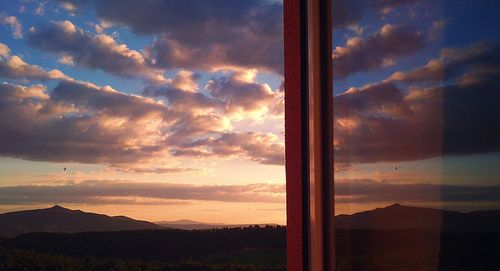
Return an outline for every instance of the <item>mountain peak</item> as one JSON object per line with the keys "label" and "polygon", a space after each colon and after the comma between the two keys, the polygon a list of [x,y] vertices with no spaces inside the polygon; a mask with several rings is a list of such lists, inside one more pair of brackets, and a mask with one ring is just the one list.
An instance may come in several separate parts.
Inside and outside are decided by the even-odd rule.
{"label": "mountain peak", "polygon": [[50,209],[67,209],[59,205],[55,205],[49,208]]}
{"label": "mountain peak", "polygon": [[55,205],[49,208],[47,208],[47,210],[60,211],[70,211],[72,210],[63,207],[59,205]]}

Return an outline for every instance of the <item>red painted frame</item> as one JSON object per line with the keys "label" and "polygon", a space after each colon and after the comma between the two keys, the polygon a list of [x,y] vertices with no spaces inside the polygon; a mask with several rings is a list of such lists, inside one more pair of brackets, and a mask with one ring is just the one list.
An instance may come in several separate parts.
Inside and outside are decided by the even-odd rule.
{"label": "red painted frame", "polygon": [[292,271],[304,270],[306,262],[304,260],[304,246],[308,244],[303,233],[305,230],[303,218],[303,214],[306,210],[303,209],[304,196],[303,175],[305,174],[302,161],[304,154],[304,138],[307,131],[303,129],[304,121],[302,117],[303,106],[302,95],[304,81],[302,67],[308,64],[300,62],[303,60],[304,43],[303,42],[306,38],[303,27],[304,23],[301,19],[304,20],[302,13],[303,9],[301,0],[284,0],[284,57],[285,91],[285,138],[286,160],[287,222],[287,270]]}
{"label": "red painted frame", "polygon": [[316,269],[327,270],[335,270],[334,254],[333,199],[333,137],[331,63],[330,57],[331,53],[331,0],[284,0],[284,45],[285,61],[284,65],[285,85],[285,137],[287,196],[287,269],[292,271]]}

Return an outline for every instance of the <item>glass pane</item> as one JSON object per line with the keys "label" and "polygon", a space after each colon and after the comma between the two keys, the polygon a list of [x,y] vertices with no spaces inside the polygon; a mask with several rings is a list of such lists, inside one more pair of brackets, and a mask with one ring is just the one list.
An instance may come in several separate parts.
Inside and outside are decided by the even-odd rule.
{"label": "glass pane", "polygon": [[497,270],[499,265],[498,251],[500,246],[500,45],[499,1],[479,0],[439,1],[355,1],[333,0],[333,50],[334,118],[336,262],[338,270]]}
{"label": "glass pane", "polygon": [[[283,100],[283,9],[281,1],[115,0],[0,0],[0,270],[70,270],[66,264],[73,263],[85,270],[231,270],[279,270],[285,269],[285,194]],[[12,254],[16,261],[3,265]],[[106,268],[106,256],[114,259]],[[82,255],[89,255],[89,261],[83,260]],[[91,267],[92,259],[96,260],[96,266]],[[32,212],[17,212],[38,209]]]}

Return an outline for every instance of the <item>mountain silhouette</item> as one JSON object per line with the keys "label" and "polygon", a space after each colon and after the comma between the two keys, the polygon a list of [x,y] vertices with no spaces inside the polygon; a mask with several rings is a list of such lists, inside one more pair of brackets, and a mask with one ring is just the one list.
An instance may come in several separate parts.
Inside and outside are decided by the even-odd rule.
{"label": "mountain silhouette", "polygon": [[465,213],[428,208],[405,206],[397,203],[386,207],[357,213],[350,215],[339,215],[335,217],[335,227],[339,229],[361,229],[384,230],[404,230],[409,229],[433,231],[434,232],[500,232],[500,210],[477,211]]}
{"label": "mountain silhouette", "polygon": [[155,229],[162,227],[150,222],[136,220],[123,216],[109,216],[100,214],[84,212],[80,210],[72,210],[56,205],[50,208],[12,212],[0,214],[0,236],[10,237],[19,235],[24,233],[35,232],[53,232],[70,233],[92,231],[115,231],[132,230]]}

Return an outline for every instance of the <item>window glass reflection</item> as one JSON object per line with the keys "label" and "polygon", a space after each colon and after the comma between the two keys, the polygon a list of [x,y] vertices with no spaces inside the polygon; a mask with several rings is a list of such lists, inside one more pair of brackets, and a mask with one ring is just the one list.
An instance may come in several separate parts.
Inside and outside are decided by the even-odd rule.
{"label": "window glass reflection", "polygon": [[333,62],[335,179],[336,247],[338,270],[495,270],[500,263],[495,253],[500,247],[500,210],[500,194],[500,129],[499,90],[500,61],[498,1],[431,1],[419,0],[355,1],[333,0]]}

